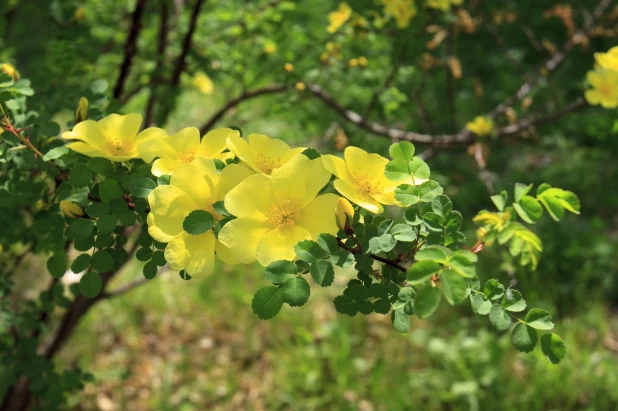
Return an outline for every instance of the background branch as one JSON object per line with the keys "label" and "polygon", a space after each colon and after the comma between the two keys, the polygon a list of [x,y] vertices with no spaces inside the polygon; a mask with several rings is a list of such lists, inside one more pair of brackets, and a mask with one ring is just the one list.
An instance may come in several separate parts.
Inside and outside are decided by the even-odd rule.
{"label": "background branch", "polygon": [[124,58],[120,68],[120,72],[115,86],[113,92],[113,97],[117,99],[121,97],[123,90],[125,84],[129,73],[133,58],[137,51],[137,38],[141,29],[141,21],[146,0],[138,0],[131,19],[131,24],[128,36],[124,48]]}

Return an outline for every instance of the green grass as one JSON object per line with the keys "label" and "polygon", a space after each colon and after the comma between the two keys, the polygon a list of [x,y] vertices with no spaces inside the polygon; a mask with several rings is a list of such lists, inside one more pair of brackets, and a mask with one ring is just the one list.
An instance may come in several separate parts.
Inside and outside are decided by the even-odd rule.
{"label": "green grass", "polygon": [[[414,320],[407,336],[400,335],[391,327],[389,316],[349,317],[335,314],[331,298],[340,290],[349,275],[339,271],[336,285],[326,290],[312,285],[312,296],[304,309],[286,307],[273,321],[261,321],[252,314],[250,306],[253,293],[264,284],[260,267],[227,267],[204,279],[181,280],[177,273],[168,272],[129,294],[100,304],[82,323],[59,360],[66,364],[78,364],[94,372],[97,381],[72,400],[87,409],[102,408],[111,401],[119,409],[143,410],[264,409],[272,410],[357,409],[396,410],[400,409],[559,410],[609,410],[618,407],[618,363],[616,350],[618,321],[609,319],[601,306],[588,311],[580,317],[557,320],[558,331],[568,345],[568,357],[557,367],[544,360],[538,346],[534,354],[526,355],[515,352],[508,338],[489,329],[485,320],[466,315],[470,310],[465,306],[455,309],[445,306],[433,317],[426,321]],[[121,283],[139,274],[130,269],[116,283]]]}

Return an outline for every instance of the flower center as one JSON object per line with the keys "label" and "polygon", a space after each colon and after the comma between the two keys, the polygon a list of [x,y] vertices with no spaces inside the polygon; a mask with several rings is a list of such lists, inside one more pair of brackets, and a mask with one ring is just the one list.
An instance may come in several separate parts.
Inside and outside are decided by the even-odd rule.
{"label": "flower center", "polygon": [[280,158],[273,159],[262,154],[259,154],[255,161],[256,167],[262,172],[266,174],[270,175],[273,169],[280,167],[282,162]]}
{"label": "flower center", "polygon": [[133,143],[123,142],[120,138],[112,136],[106,136],[106,141],[105,150],[115,156],[127,155],[135,149]]}
{"label": "flower center", "polygon": [[277,198],[275,202],[270,205],[268,223],[272,225],[276,229],[288,227],[295,224],[295,219],[300,216],[301,209],[299,200],[292,198]]}
{"label": "flower center", "polygon": [[197,147],[186,150],[186,151],[182,152],[178,152],[178,159],[183,163],[188,163],[194,160],[196,155],[197,149]]}
{"label": "flower center", "polygon": [[369,175],[365,174],[355,174],[354,176],[356,180],[359,191],[365,194],[375,194],[380,192],[382,188],[381,185],[376,182],[374,177],[370,177]]}

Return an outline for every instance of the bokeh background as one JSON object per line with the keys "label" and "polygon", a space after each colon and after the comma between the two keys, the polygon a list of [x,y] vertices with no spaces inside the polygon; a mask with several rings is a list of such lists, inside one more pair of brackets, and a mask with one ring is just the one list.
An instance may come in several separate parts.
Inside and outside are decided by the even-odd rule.
{"label": "bokeh background", "polygon": [[[517,183],[548,183],[575,192],[583,202],[581,216],[567,216],[560,224],[545,219],[534,228],[546,245],[536,272],[510,263],[499,247],[488,248],[480,257],[481,278],[496,277],[516,285],[530,303],[549,310],[568,348],[566,359],[557,367],[544,360],[539,349],[529,355],[520,354],[482,318],[473,315],[467,303],[455,308],[444,305],[430,320],[413,320],[408,336],[393,331],[389,316],[349,317],[336,314],[332,300],[353,274],[341,269],[331,290],[314,287],[308,304],[300,310],[287,308],[269,323],[252,315],[250,304],[254,292],[263,285],[263,268],[220,266],[210,278],[183,282],[175,272],[160,272],[155,279],[123,295],[100,303],[87,314],[56,360],[60,366],[87,368],[96,379],[70,401],[73,408],[89,410],[318,409],[382,410],[414,409],[531,410],[609,410],[618,408],[618,213],[618,124],[616,110],[586,107],[557,119],[498,139],[445,147],[417,144],[417,152],[426,150],[433,177],[442,184],[463,216],[470,246],[475,238],[474,214],[492,206],[488,196]],[[615,0],[501,1],[466,0],[445,10],[427,8],[424,1],[416,1],[417,14],[402,28],[379,0],[350,1],[351,15],[328,15],[341,7],[339,1],[215,0],[0,0],[0,60],[12,63],[37,91],[29,103],[64,127],[80,97],[103,91],[110,99],[109,110],[144,113],[146,121],[173,132],[185,127],[238,126],[247,134],[255,132],[336,154],[351,144],[386,155],[391,139],[353,124],[336,107],[354,110],[366,121],[433,135],[455,133],[509,97],[526,81],[534,80],[530,94],[509,104],[510,109],[496,120],[500,126],[557,111],[584,95],[586,72],[594,67],[593,53],[618,45],[618,5]],[[36,297],[50,280],[42,260],[22,260],[13,274],[21,301]],[[115,281],[116,285],[141,277],[141,264],[135,261]],[[317,85],[334,98],[334,105],[312,92],[309,85]],[[543,64],[563,52],[562,64],[549,70]],[[64,279],[79,281],[72,273]]]}

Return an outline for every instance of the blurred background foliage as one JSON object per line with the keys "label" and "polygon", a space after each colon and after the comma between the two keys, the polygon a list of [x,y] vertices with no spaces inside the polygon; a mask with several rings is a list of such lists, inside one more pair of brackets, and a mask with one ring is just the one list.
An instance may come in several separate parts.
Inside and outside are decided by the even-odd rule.
{"label": "blurred background foliage", "polygon": [[[415,321],[407,337],[394,333],[387,318],[336,316],[327,290],[316,290],[305,310],[287,310],[270,323],[260,321],[250,312],[250,298],[263,281],[260,267],[223,267],[208,279],[188,284],[167,273],[124,296],[101,303],[89,313],[57,361],[66,366],[82,366],[94,373],[96,380],[70,402],[77,409],[361,409],[606,410],[618,408],[618,319],[618,230],[618,124],[616,111],[585,107],[555,121],[502,137],[446,147],[417,144],[417,151],[426,150],[430,167],[464,217],[469,239],[476,237],[471,217],[490,205],[489,196],[516,183],[548,183],[575,192],[582,200],[582,215],[558,225],[546,220],[535,227],[546,246],[536,273],[515,265],[495,246],[481,255],[480,275],[511,279],[530,301],[557,314],[556,325],[570,351],[560,366],[515,352],[507,341],[473,316],[465,304],[454,313],[444,308],[428,321]],[[618,4],[608,0],[601,16],[592,16],[598,0],[544,1],[467,1],[447,12],[426,8],[417,1],[417,15],[401,29],[375,0],[350,1],[352,13],[339,29],[329,33],[329,14],[339,8],[338,1],[218,0],[0,0],[0,61],[12,64],[37,92],[28,102],[42,117],[54,119],[64,128],[81,96],[93,99],[95,90],[113,97],[107,111],[141,112],[149,122],[172,132],[184,127],[239,126],[246,134],[254,132],[339,154],[349,143],[386,155],[391,139],[357,126],[308,88],[315,84],[334,98],[336,106],[359,113],[366,122],[435,135],[455,133],[512,95],[526,80],[539,78],[528,95],[516,101],[496,120],[499,127],[558,110],[584,94],[586,72],[594,66],[593,54],[617,45]],[[19,298],[30,299],[50,280],[38,260],[20,262],[13,276],[20,288]],[[542,64],[563,52],[565,43],[570,45],[563,63],[549,73]],[[142,275],[135,265],[121,275],[126,280]],[[337,282],[343,287],[347,274],[340,271]],[[588,24],[586,35],[576,36]]]}

